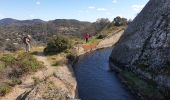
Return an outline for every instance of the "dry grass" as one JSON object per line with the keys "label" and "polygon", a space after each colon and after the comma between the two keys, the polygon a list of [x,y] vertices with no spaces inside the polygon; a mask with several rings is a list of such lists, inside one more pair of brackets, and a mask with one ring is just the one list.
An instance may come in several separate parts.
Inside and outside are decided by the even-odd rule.
{"label": "dry grass", "polygon": [[51,55],[47,56],[47,59],[49,63],[53,66],[57,66],[62,65],[66,63],[66,58],[65,53],[61,53],[56,55]]}

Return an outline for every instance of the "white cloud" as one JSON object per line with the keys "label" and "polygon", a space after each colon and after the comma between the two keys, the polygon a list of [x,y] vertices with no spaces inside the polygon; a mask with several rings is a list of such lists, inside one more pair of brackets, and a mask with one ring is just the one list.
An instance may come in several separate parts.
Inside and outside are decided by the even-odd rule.
{"label": "white cloud", "polygon": [[90,9],[95,9],[97,7],[91,6],[87,7]]}
{"label": "white cloud", "polygon": [[107,11],[107,9],[105,8],[98,8],[95,10],[100,11]]}
{"label": "white cloud", "polygon": [[39,5],[42,3],[39,1],[37,1],[36,4]]}
{"label": "white cloud", "polygon": [[143,9],[145,5],[132,5],[133,12],[134,11],[139,12]]}
{"label": "white cloud", "polygon": [[117,3],[117,0],[113,0],[112,3]]}

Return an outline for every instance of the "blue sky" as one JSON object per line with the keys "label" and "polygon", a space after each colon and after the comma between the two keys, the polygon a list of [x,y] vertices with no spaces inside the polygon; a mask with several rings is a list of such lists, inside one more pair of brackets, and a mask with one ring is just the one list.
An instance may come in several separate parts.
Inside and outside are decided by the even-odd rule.
{"label": "blue sky", "polygon": [[0,19],[5,18],[11,18],[23,20],[30,19],[40,19],[48,21],[48,20],[61,19],[77,19],[83,21],[92,21],[90,22],[96,21],[97,18],[108,18],[112,21],[114,17],[119,16],[125,17],[129,19],[133,19],[140,11],[149,0],[1,0],[0,5]]}

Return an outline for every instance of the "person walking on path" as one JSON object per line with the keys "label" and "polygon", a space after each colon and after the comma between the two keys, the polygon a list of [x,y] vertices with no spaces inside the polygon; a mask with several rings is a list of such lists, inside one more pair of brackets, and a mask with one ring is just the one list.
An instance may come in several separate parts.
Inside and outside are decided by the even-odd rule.
{"label": "person walking on path", "polygon": [[23,42],[25,45],[25,50],[26,52],[30,52],[31,50],[31,37],[32,36],[28,35],[23,38]]}

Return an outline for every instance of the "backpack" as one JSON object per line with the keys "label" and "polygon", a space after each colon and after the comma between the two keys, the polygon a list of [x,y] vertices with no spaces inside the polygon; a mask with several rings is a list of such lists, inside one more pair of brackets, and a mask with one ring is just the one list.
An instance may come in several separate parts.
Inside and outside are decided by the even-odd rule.
{"label": "backpack", "polygon": [[23,43],[27,44],[26,41],[26,39],[29,39],[31,42],[31,39],[27,37],[24,37],[23,39]]}
{"label": "backpack", "polygon": [[26,38],[28,37],[24,37],[22,40],[23,43],[26,43]]}

